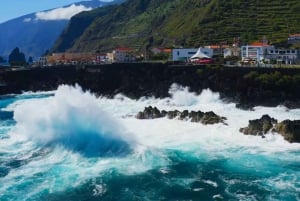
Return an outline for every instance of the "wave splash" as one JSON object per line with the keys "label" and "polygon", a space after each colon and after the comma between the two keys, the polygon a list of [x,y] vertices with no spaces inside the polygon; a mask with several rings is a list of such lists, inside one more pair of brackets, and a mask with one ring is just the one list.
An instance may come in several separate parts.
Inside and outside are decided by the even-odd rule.
{"label": "wave splash", "polygon": [[88,92],[83,92],[79,86],[72,87],[63,85],[58,88],[53,97],[42,99],[38,99],[29,101],[17,106],[14,113],[14,118],[17,123],[14,132],[15,134],[24,136],[26,140],[28,139],[36,142],[41,145],[46,146],[59,145],[71,150],[79,152],[86,156],[111,156],[122,155],[130,153],[131,147],[134,143],[134,137],[128,133],[125,132],[123,127],[120,123],[101,108],[95,96]]}

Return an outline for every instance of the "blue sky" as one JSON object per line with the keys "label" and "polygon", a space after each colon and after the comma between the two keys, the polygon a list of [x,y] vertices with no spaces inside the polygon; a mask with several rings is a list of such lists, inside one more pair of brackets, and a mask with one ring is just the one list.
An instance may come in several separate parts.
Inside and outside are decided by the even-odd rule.
{"label": "blue sky", "polygon": [[36,12],[63,6],[66,5],[76,2],[78,2],[81,0],[0,0],[0,23],[4,22],[11,19],[24,15]]}

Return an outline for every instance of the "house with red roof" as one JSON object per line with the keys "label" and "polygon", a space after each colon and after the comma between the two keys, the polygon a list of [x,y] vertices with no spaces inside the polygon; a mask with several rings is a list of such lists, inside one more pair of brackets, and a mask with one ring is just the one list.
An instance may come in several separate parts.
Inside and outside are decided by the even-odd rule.
{"label": "house with red roof", "polygon": [[267,55],[267,52],[272,49],[274,49],[274,46],[268,45],[267,43],[261,42],[254,42],[249,45],[243,46],[241,48],[241,57],[243,62],[251,61],[254,62],[258,63],[265,60]]}

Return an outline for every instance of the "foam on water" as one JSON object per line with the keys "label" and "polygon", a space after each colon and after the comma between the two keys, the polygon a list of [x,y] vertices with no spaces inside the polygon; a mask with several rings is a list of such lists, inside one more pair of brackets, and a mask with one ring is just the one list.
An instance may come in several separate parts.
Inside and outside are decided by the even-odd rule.
{"label": "foam on water", "polygon": [[[280,135],[271,133],[265,138],[244,135],[239,132],[239,128],[247,126],[249,120],[259,118],[265,113],[281,121],[285,119],[300,119],[300,109],[290,110],[280,106],[275,108],[255,107],[253,112],[237,109],[233,103],[225,103],[221,101],[218,94],[206,89],[200,95],[190,92],[188,88],[173,84],[170,90],[171,98],[157,99],[150,97],[144,97],[138,100],[133,100],[118,94],[113,100],[104,97],[98,98],[88,92],[84,92],[78,87],[60,86],[53,96],[36,99],[21,100],[6,107],[13,111],[16,124],[8,134],[10,138],[0,140],[0,162],[8,160],[13,158],[20,161],[25,161],[16,168],[11,168],[7,175],[0,178],[0,193],[16,197],[29,192],[27,199],[39,199],[39,195],[43,194],[47,195],[78,187],[95,178],[100,177],[100,182],[92,182],[93,188],[91,195],[102,197],[110,191],[110,187],[104,178],[107,174],[113,175],[115,171],[123,175],[142,175],[147,172],[155,170],[153,174],[164,175],[158,180],[168,186],[178,185],[183,187],[185,192],[204,193],[209,188],[213,193],[209,199],[218,198],[280,200],[279,192],[287,196],[289,201],[299,199],[296,195],[299,191],[300,182],[299,167],[296,162],[300,160],[300,145],[287,143]],[[134,116],[145,107],[150,105],[167,110],[190,110],[213,111],[219,115],[227,117],[226,124],[204,125],[187,121],[171,120],[164,118],[149,120],[137,120]],[[259,195],[263,192],[268,192],[266,196]],[[226,184],[224,192],[219,190]],[[258,196],[252,193],[257,190]]]}
{"label": "foam on water", "polygon": [[14,131],[14,135],[21,135],[42,145],[54,145],[58,144],[75,151],[79,151],[88,155],[103,155],[119,153],[124,154],[129,151],[130,147],[129,143],[133,143],[133,136],[128,134],[117,121],[112,118],[109,114],[100,108],[95,97],[91,94],[87,92],[83,92],[78,86],[74,88],[67,86],[60,86],[54,96],[46,99],[37,99],[25,102],[23,104],[17,105],[14,111],[14,119],[18,122]]}

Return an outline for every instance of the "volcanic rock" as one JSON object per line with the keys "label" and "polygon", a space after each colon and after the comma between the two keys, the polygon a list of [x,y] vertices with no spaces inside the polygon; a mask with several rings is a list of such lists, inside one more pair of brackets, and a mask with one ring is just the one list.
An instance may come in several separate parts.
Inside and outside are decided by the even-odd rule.
{"label": "volcanic rock", "polygon": [[163,117],[163,116],[159,110],[155,107],[154,107],[148,106],[150,107],[145,107],[144,111],[143,112],[139,112],[136,117],[138,119],[152,119],[159,118]]}
{"label": "volcanic rock", "polygon": [[274,131],[280,134],[284,137],[284,139],[291,143],[296,142],[300,143],[300,120],[293,120],[295,121],[289,120],[285,120],[277,124],[273,130]]}
{"label": "volcanic rock", "polygon": [[177,118],[181,120],[191,120],[191,122],[199,122],[205,125],[210,124],[222,123],[226,124],[225,123],[226,118],[224,117],[219,116],[213,112],[211,110],[210,112],[194,111],[189,112],[188,110],[183,110],[185,111],[181,112],[177,110],[170,111],[166,111],[164,110],[160,112],[156,107],[148,106],[150,107],[145,107],[144,111],[138,113],[136,116],[137,119],[153,119],[157,118],[166,117],[170,119],[174,119]]}
{"label": "volcanic rock", "polygon": [[254,135],[263,136],[274,127],[275,124],[277,124],[277,120],[273,118],[272,118],[268,115],[263,115],[260,119],[250,120],[249,119],[249,123],[248,127],[242,128],[239,131],[247,135]]}

